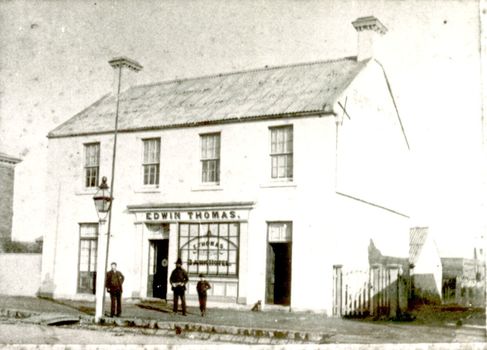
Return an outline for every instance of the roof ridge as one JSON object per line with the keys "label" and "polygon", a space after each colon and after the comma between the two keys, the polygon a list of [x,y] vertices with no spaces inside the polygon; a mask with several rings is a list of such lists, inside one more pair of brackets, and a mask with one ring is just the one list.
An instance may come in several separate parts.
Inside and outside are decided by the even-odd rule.
{"label": "roof ridge", "polygon": [[[130,90],[143,87],[148,87],[152,86],[168,84],[178,82],[183,82],[192,80],[196,80],[212,78],[242,74],[243,73],[248,73],[264,71],[280,69],[301,66],[308,66],[312,65],[328,63],[351,60],[356,60],[356,56],[349,56],[345,57],[332,59],[312,61],[308,62],[292,63],[283,65],[275,66],[266,66],[264,67],[245,70],[240,70],[231,72],[212,74],[194,77],[189,77],[185,78],[168,80],[138,85],[133,86],[128,89]],[[358,63],[369,61],[370,60],[359,61],[355,61]]]}

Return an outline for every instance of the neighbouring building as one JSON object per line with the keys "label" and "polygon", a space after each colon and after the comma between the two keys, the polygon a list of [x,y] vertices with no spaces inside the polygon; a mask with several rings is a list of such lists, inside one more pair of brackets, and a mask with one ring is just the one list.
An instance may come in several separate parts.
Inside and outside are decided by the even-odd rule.
{"label": "neighbouring building", "polygon": [[[374,41],[387,31],[375,17],[364,17],[353,22],[359,37],[358,56],[149,84],[124,87],[137,63],[125,58],[113,59],[122,72],[120,99],[115,183],[109,261],[116,261],[125,275],[124,298],[172,298],[167,278],[179,255],[189,273],[188,299],[196,298],[197,274],[204,273],[213,287],[209,292],[208,302],[251,305],[261,299],[264,308],[279,305],[296,310],[314,310],[333,314],[335,305],[370,307],[373,299],[371,292],[358,289],[352,293],[339,288],[347,284],[347,272],[368,279],[369,267],[368,245],[371,239],[385,255],[407,258],[409,224],[403,201],[409,146],[384,67],[372,57]],[[92,200],[102,177],[110,174],[113,145],[116,94],[108,94],[49,133],[48,204],[45,227],[41,292],[60,298],[94,298],[99,224]],[[344,277],[340,281],[335,278],[338,266]]]}
{"label": "neighbouring building", "polygon": [[442,263],[436,243],[432,235],[429,231],[428,227],[415,227],[410,230],[409,260],[410,266],[410,273],[412,280],[412,296],[413,301],[433,303],[441,303],[442,293]]}
{"label": "neighbouring building", "polygon": [[4,153],[0,152],[0,253],[5,243],[11,241],[12,236],[11,232],[12,228],[13,206],[15,171],[15,165],[22,160],[8,155]]}
{"label": "neighbouring building", "polygon": [[474,251],[474,258],[448,257],[441,258],[443,269],[442,286],[443,302],[446,304],[456,304],[466,306],[470,306],[481,307],[485,306],[485,292],[486,264],[484,259],[479,259],[476,248]]}

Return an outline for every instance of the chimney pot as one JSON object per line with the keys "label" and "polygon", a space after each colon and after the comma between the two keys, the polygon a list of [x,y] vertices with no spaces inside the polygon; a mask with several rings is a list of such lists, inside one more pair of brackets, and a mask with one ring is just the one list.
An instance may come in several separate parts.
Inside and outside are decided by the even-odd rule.
{"label": "chimney pot", "polygon": [[358,33],[358,40],[357,61],[365,60],[373,57],[375,53],[374,50],[380,35],[386,34],[388,30],[376,17],[372,16],[365,17],[361,17],[352,22],[352,24]]}
{"label": "chimney pot", "polygon": [[107,62],[114,68],[113,91],[113,95],[116,96],[118,92],[123,92],[132,86],[136,85],[136,80],[135,73],[139,72],[143,68],[141,64],[134,60],[124,56],[119,57],[115,57]]}

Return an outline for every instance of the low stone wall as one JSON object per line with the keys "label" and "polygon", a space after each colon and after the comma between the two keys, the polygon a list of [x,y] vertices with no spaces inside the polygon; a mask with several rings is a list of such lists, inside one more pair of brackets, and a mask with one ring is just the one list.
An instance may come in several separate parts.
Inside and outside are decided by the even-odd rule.
{"label": "low stone wall", "polygon": [[41,274],[41,254],[4,253],[0,253],[0,295],[32,296],[36,296],[40,286]]}

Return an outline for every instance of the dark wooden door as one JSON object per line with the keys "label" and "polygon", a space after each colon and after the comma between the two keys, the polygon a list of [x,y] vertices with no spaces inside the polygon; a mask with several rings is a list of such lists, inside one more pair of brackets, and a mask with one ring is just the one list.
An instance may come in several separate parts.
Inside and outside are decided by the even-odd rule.
{"label": "dark wooden door", "polygon": [[148,285],[148,295],[157,298],[166,299],[167,295],[168,260],[168,247],[169,239],[163,239],[161,240],[154,240],[150,241],[150,245],[149,260],[150,264],[149,268]]}
{"label": "dark wooden door", "polygon": [[290,305],[291,283],[291,263],[292,259],[291,242],[284,242],[282,243],[269,243],[267,261],[267,281],[266,302],[269,303],[281,305]]}

